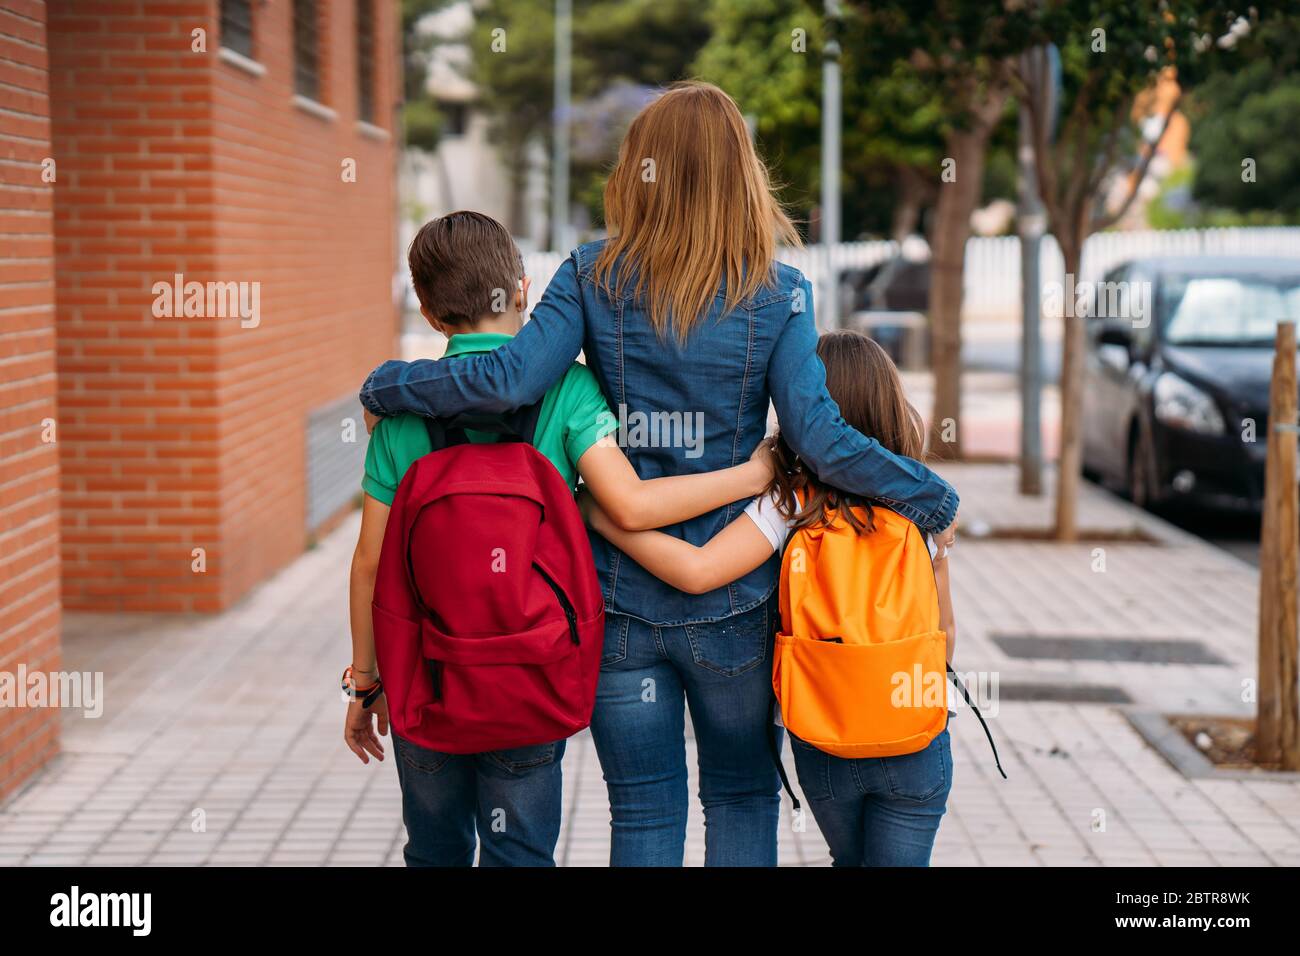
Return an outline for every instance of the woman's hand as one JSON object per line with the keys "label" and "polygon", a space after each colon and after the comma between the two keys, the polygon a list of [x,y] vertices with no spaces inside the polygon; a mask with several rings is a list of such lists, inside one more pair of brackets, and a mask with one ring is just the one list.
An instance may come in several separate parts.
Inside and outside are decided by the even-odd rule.
{"label": "woman's hand", "polygon": [[[356,754],[363,764],[369,764],[369,753],[382,762],[384,758],[384,748],[377,737],[388,735],[389,719],[386,697],[382,692],[370,708],[365,708],[361,700],[355,699],[349,701],[345,720],[344,739],[348,747]],[[377,719],[378,736],[374,727]]]}
{"label": "woman's hand", "polygon": [[776,463],[775,451],[771,441],[765,438],[754,450],[749,459],[749,468],[752,474],[753,487],[750,496],[757,496],[763,493],[771,482],[775,475]]}

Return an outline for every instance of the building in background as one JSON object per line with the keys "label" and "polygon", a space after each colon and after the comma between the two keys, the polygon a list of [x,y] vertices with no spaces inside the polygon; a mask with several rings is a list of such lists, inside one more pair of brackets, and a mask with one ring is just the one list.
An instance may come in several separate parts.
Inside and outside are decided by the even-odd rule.
{"label": "building in background", "polygon": [[[59,669],[59,610],[209,612],[226,608],[299,554],[355,497],[366,438],[355,396],[366,371],[395,352],[399,312],[394,297],[398,6],[386,0],[178,0],[170,3],[6,0],[0,24],[0,437],[0,674]],[[56,751],[58,710],[0,706],[0,796],[13,788]]]}
{"label": "building in background", "polygon": [[511,194],[510,170],[491,134],[491,119],[480,105],[479,92],[472,79],[473,53],[470,43],[475,14],[469,0],[461,0],[425,17],[416,28],[434,40],[429,51],[426,89],[443,120],[435,150],[408,147],[401,157],[401,194],[403,198],[402,251],[423,222],[458,209],[474,209],[494,217],[508,227],[525,253],[545,246],[548,231],[547,194],[548,159],[543,142],[532,142],[524,161],[524,182],[518,197]]}

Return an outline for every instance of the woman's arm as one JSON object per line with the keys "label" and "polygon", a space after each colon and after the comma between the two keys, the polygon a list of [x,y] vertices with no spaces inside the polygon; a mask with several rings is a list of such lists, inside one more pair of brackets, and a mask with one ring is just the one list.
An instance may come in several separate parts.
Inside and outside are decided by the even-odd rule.
{"label": "woman's arm", "polygon": [[939,600],[940,628],[946,632],[946,660],[951,665],[956,643],[956,627],[951,598],[948,554],[934,557],[933,565]]}
{"label": "woman's arm", "polygon": [[459,357],[454,361],[422,360],[411,362],[389,361],[373,370],[360,391],[361,404],[373,414],[390,416],[406,412],[428,417],[447,416],[469,412],[500,413],[533,403],[561,378],[581,351],[584,333],[584,320],[575,259],[571,255],[558,270],[532,313],[532,318],[509,343],[489,352]]}
{"label": "woman's arm", "polygon": [[580,499],[585,517],[593,529],[651,573],[677,589],[692,594],[703,594],[736,580],[763,564],[773,553],[772,545],[753,520],[743,514],[729,524],[701,548],[660,531],[626,531],[617,526],[591,496],[583,495]]}
{"label": "woman's arm", "polygon": [[811,283],[804,279],[802,300],[808,307],[792,313],[773,350],[766,380],[785,440],[824,483],[861,495],[881,499],[925,531],[937,535],[953,524],[959,499],[955,491],[929,469],[913,460],[895,455],[847,424],[826,389],[825,370],[816,352],[818,334],[813,320]]}
{"label": "woman's arm", "polygon": [[761,444],[747,462],[711,472],[641,480],[612,435],[607,435],[583,453],[575,465],[585,484],[598,503],[604,518],[621,531],[641,531],[687,520],[740,499],[753,498],[762,492],[772,477],[772,458],[765,444]]}

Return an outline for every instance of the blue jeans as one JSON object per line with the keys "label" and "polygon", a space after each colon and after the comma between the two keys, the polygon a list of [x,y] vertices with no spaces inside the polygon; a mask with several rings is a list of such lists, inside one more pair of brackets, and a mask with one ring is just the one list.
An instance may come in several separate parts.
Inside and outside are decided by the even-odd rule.
{"label": "blue jeans", "polygon": [[836,757],[815,748],[790,734],[799,783],[831,852],[834,866],[927,867],[953,779],[949,732],[945,729],[927,748],[916,753],[895,757],[852,759]]}
{"label": "blue jeans", "polygon": [[477,832],[480,848],[480,866],[555,866],[553,857],[560,830],[562,796],[561,763],[566,741],[477,754],[455,755],[431,750],[394,735],[393,742],[402,795],[403,819],[409,837],[403,853],[408,866],[467,867],[473,865]]}
{"label": "blue jeans", "polygon": [[775,622],[775,600],[714,623],[661,627],[622,615],[607,614],[603,661],[591,729],[609,793],[612,825],[611,866],[682,866],[688,807],[684,707],[689,706],[699,756],[699,794],[705,812],[706,866],[775,866],[780,788],[767,737],[772,697],[770,664]]}

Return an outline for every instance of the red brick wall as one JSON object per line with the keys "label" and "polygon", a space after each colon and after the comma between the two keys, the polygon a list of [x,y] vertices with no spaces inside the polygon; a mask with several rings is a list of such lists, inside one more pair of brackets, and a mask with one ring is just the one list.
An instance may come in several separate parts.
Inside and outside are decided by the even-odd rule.
{"label": "red brick wall", "polygon": [[[299,553],[304,545],[304,425],[307,410],[356,389],[368,368],[393,352],[397,321],[391,303],[394,215],[391,141],[357,130],[352,0],[321,0],[326,100],[338,115],[324,120],[292,103],[290,3],[255,3],[255,50],[265,74],[253,76],[220,58],[215,0],[60,2],[50,24],[54,151],[59,160],[56,218],[65,605],[73,609],[211,611],[227,606]],[[260,325],[242,329],[238,318],[155,318],[152,285],[177,273],[188,281],[261,283]],[[395,4],[380,0],[379,103],[391,104]],[[340,161],[357,159],[358,183],[341,182]],[[191,52],[192,29],[207,30],[207,52]],[[192,571],[194,548],[205,551],[206,574]],[[392,108],[380,106],[381,122],[388,123]]]}
{"label": "red brick wall", "polygon": [[[392,278],[395,262],[394,145],[385,134],[358,129],[354,0],[321,2],[322,101],[336,115],[326,119],[293,105],[291,3],[256,6],[255,50],[267,73],[256,78],[227,63],[217,64],[214,88],[214,143],[217,255],[222,276],[261,283],[261,324],[254,329],[226,323],[220,336],[219,389],[224,553],[238,560],[224,569],[223,585],[232,599],[301,551],[304,525],[304,424],[308,410],[357,391],[368,369],[394,355],[398,321],[392,303]],[[391,129],[395,96],[396,2],[377,0],[376,122]],[[343,160],[355,160],[356,182],[343,181]]]}
{"label": "red brick wall", "polygon": [[[30,670],[50,671],[59,669],[58,441],[64,437],[56,427],[52,435],[45,424],[56,419],[53,186],[43,180],[43,162],[51,156],[44,4],[36,0],[7,0],[0,12],[0,670],[13,675],[21,662]],[[58,711],[0,708],[0,798],[9,792],[56,751]]]}
{"label": "red brick wall", "polygon": [[219,606],[217,579],[190,572],[191,542],[214,541],[219,531],[215,329],[209,320],[153,318],[151,285],[176,273],[205,281],[215,268],[211,174],[212,56],[191,52],[189,30],[206,22],[208,3],[171,3],[156,14],[152,3],[75,1],[54,4],[49,24],[52,77],[53,144],[60,174],[55,196],[64,603],[66,607],[114,610],[205,610]]}

